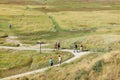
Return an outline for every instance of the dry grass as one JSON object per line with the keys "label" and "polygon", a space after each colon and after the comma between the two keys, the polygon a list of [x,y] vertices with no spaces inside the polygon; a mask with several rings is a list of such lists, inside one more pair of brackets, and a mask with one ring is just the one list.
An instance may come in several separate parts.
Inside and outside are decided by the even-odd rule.
{"label": "dry grass", "polygon": [[[64,80],[62,79],[67,80],[89,80],[87,79],[92,80],[106,80],[104,79],[111,80],[119,80],[120,78],[120,70],[119,68],[120,64],[119,59],[120,61],[120,51],[112,51],[112,52],[104,54],[96,53],[91,54],[84,56],[76,61],[77,62],[70,63],[72,64],[66,64],[64,67],[60,66],[62,67],[57,67],[47,70],[46,72],[33,75],[22,77],[24,78],[12,79],[13,80],[19,80],[27,78],[27,79],[32,80]],[[103,61],[102,65],[100,62],[100,61]],[[96,72],[96,70],[98,70],[100,71],[98,72]],[[93,67],[97,69],[95,70],[96,69],[93,69]],[[101,64],[101,66],[99,65]]]}
{"label": "dry grass", "polygon": [[77,30],[85,28],[92,28],[90,27],[95,28],[105,28],[103,27],[107,28],[111,28],[113,29],[115,28],[111,26],[116,26],[118,30],[119,28],[120,30],[120,14],[119,16],[120,11],[110,10],[112,11],[90,11],[92,12],[88,11],[75,11],[77,12],[73,11],[75,12],[72,11],[64,12],[50,13],[50,15],[51,15],[56,19],[58,23],[61,27],[61,28],[66,29],[73,30],[71,29],[75,30],[73,29]]}
{"label": "dry grass", "polygon": [[49,66],[49,59],[52,57],[54,61],[54,64],[57,64],[58,62],[57,58],[59,54],[60,55],[61,55],[63,59],[63,61],[64,61],[74,56],[72,55],[74,54],[63,52],[55,52],[51,51],[47,52],[47,51],[42,52],[42,54],[39,53],[39,51],[23,51],[7,50],[0,50],[0,74],[1,72],[0,77],[4,77],[16,74],[19,74],[24,72],[38,69]]}
{"label": "dry grass", "polygon": [[81,44],[85,47],[83,47],[85,51],[86,50],[98,52],[105,52],[113,50],[119,50],[120,44],[120,36],[119,35],[109,34],[104,34],[100,35],[102,34],[96,35],[92,34],[94,35],[85,36],[81,37],[77,37],[65,39],[64,38],[61,42],[63,48],[69,48],[73,49],[74,47],[74,43],[77,43],[78,44],[78,51],[80,49],[79,47]]}
{"label": "dry grass", "polygon": [[[41,34],[39,33],[45,32],[54,31],[54,27],[52,22],[45,13],[44,13],[40,11],[33,10],[32,8],[37,7],[35,6],[28,6],[12,5],[0,5],[0,13],[1,11],[0,16],[1,16],[0,21],[1,21],[0,26],[0,34],[2,37],[5,33],[6,34],[9,36],[18,35],[22,36],[25,35],[24,39],[25,38],[27,37],[25,36],[30,37],[34,38],[33,37],[33,34],[37,35],[35,36],[34,37],[38,39],[36,40],[40,39],[37,37],[40,37],[39,35]],[[12,29],[10,30],[8,26],[10,24],[12,24]],[[25,42],[28,42],[30,41],[30,38],[29,39],[29,41],[28,40]],[[22,40],[24,40],[23,37]],[[34,40],[33,42],[35,42]]]}
{"label": "dry grass", "polygon": [[[0,12],[3,12],[1,13],[0,14],[2,17],[1,16],[1,21],[5,23],[3,24],[7,24],[9,23],[13,25],[13,27],[16,31],[17,33],[17,31],[22,32],[23,30],[23,32],[27,31],[25,32],[30,32],[45,31],[49,31],[53,29],[53,25],[52,23],[47,16],[48,15],[46,15],[42,12],[38,11],[30,10],[30,6],[24,6],[8,5],[0,5]],[[7,25],[5,26],[2,28],[7,27]]]}
{"label": "dry grass", "polygon": [[[43,73],[27,76],[22,78],[14,79],[12,80],[28,80],[26,79],[35,80],[89,80],[119,80],[120,78],[120,68],[119,70],[120,62],[119,64],[120,58],[119,52],[120,44],[120,16],[119,3],[113,3],[109,2],[112,4],[107,3],[89,3],[89,1],[85,3],[79,3],[78,4],[79,0],[68,0],[70,1],[64,0],[61,1],[59,0],[56,3],[56,0],[46,0],[48,1],[48,5],[44,6],[34,5],[27,5],[23,6],[21,5],[27,4],[39,4],[37,0],[24,0],[10,0],[10,2],[7,1],[9,0],[1,0],[0,3],[0,17],[1,15],[0,22],[1,20],[0,27],[0,38],[0,44],[3,44],[5,40],[4,36],[9,35],[19,35],[22,41],[22,42],[29,43],[35,42],[38,40],[42,40],[46,42],[54,43],[59,40],[60,40],[63,48],[73,48],[73,43],[76,42],[79,44],[82,43],[84,47],[84,49],[94,51],[96,51],[96,53],[84,56],[76,61],[69,64],[60,65],[62,66],[49,69]],[[1,50],[0,49],[1,54],[0,55],[0,59],[1,66],[0,64],[1,69],[0,76],[4,77],[5,76],[31,70],[47,66],[49,65],[47,64],[48,60],[52,54],[36,54],[39,52],[25,51],[16,52],[14,51],[7,51],[7,53]],[[54,32],[54,25],[47,15],[43,13],[44,11],[49,12],[48,15],[52,16],[55,20],[55,21],[59,26],[62,31],[59,31],[59,33]],[[10,22],[13,26],[12,30],[9,30],[8,25]],[[113,50],[119,50],[104,54],[102,53],[97,53],[100,52],[105,52]],[[72,55],[64,55],[63,53],[64,58],[66,59]],[[53,11],[57,11],[57,10],[62,12],[58,12],[50,13]],[[51,57],[56,58],[57,53]],[[88,35],[90,36],[85,36],[90,32],[94,32],[90,34]],[[40,5],[42,1],[44,4],[44,1],[42,0],[40,2]],[[10,4],[15,4],[13,5],[8,5]],[[112,9],[110,10],[105,10],[107,9]],[[90,2],[94,1],[90,0]],[[20,4],[20,5],[16,5],[16,4]],[[101,10],[99,11],[96,10]],[[107,33],[108,35],[105,34]],[[53,44],[52,47],[53,49]],[[11,54],[8,53],[13,53]]]}
{"label": "dry grass", "polygon": [[120,43],[120,36],[118,35],[91,35],[93,36],[88,36],[81,38],[78,42],[78,44],[83,44],[84,45],[84,49],[87,50],[89,50],[99,52],[99,51],[102,52],[106,51],[104,52],[114,50],[119,50],[120,45],[119,41]]}

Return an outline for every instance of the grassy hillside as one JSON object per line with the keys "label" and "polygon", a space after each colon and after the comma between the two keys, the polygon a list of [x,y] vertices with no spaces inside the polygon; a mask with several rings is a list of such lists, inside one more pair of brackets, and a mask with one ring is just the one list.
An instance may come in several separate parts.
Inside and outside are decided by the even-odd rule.
{"label": "grassy hillside", "polygon": [[104,30],[107,30],[108,28],[108,32],[111,28],[114,32],[114,29],[116,29],[116,26],[119,31],[120,29],[120,14],[119,16],[120,11],[116,10],[118,11],[113,10],[109,11],[104,10],[106,11],[90,11],[92,12],[88,11],[71,11],[51,13],[49,14],[52,15],[61,27],[62,29],[69,30],[77,30],[88,29],[92,28],[91,29],[99,30],[104,28]]}
{"label": "grassy hillside", "polygon": [[44,73],[40,73],[35,75],[31,75],[16,79],[11,79],[14,80],[22,80],[20,79],[24,80],[28,79],[29,80],[119,80],[120,78],[120,67],[119,69],[120,64],[119,59],[120,61],[120,51],[113,51],[109,53],[94,53],[86,55],[79,59],[74,62],[73,62],[69,64],[64,64],[59,67],[55,67],[45,71]]}
{"label": "grassy hillside", "polygon": [[[65,40],[63,39],[66,35],[67,40],[68,38],[70,39],[73,37],[77,37],[87,35],[93,33],[93,32],[98,33],[114,33],[118,34],[119,32],[119,27],[120,23],[119,16],[120,11],[119,10],[119,2],[115,1],[108,1],[97,2],[93,0],[84,2],[85,1],[79,0],[68,0],[70,1],[62,0],[48,0],[45,2],[45,0],[34,0],[35,1],[33,2],[47,3],[43,5],[24,5],[24,6],[20,4],[21,5],[15,4],[18,2],[24,3],[24,2],[29,4],[29,2],[34,1],[32,0],[29,1],[25,0],[21,0],[23,1],[17,0],[3,0],[5,1],[0,1],[0,11],[3,13],[0,13],[1,17],[0,30],[0,36],[3,37],[14,35],[20,36],[19,37],[19,38],[23,43],[32,44],[36,44],[37,40],[39,40],[43,41],[47,43],[53,43],[59,40]],[[6,38],[0,38],[0,42],[6,44],[4,43],[5,39]],[[8,27],[9,24],[12,24],[13,27],[11,31]],[[68,35],[72,33],[74,35],[70,36],[72,35]],[[61,12],[56,12],[56,11],[60,11]],[[105,11],[102,11],[100,10],[104,10]],[[13,4],[8,4],[10,3],[11,3]],[[55,13],[52,12],[55,11]],[[8,1],[9,3],[7,4]],[[105,7],[107,6],[108,8]],[[99,11],[95,11],[98,10],[99,10]],[[48,40],[49,38],[49,42]]]}
{"label": "grassy hillside", "polygon": [[[70,48],[72,44],[72,43],[76,42],[80,37],[98,34],[108,34],[119,35],[120,29],[120,20],[119,15],[120,11],[118,10],[113,10],[95,11],[66,11],[56,12],[52,13],[52,12],[47,13],[47,14],[41,11],[34,9],[43,6],[26,6],[8,5],[0,5],[0,11],[4,13],[0,13],[1,17],[0,30],[0,37],[1,35],[0,41],[1,45],[7,44],[5,41],[5,37],[14,35],[18,36],[20,40],[24,43],[31,44],[36,44],[37,41],[40,40],[46,43],[50,43],[50,46],[48,47],[53,47],[54,43],[59,40],[63,43],[62,44],[63,48]],[[12,24],[12,29],[9,29],[8,25],[11,24]],[[16,43],[15,45],[17,45]],[[71,34],[73,35],[70,35]],[[76,39],[77,37],[77,40]]]}
{"label": "grassy hillside", "polygon": [[[29,36],[32,37],[34,36],[31,34],[36,34],[35,38],[36,36],[39,40],[40,39],[39,34],[40,33],[52,31],[54,31],[54,27],[51,20],[50,20],[46,14],[40,11],[36,11],[31,9],[29,10],[29,6],[17,6],[13,5],[15,6],[11,5],[0,5],[0,12],[3,12],[1,13],[0,14],[1,18],[0,19],[1,23],[0,21],[0,35],[4,40],[4,37],[17,35],[17,36],[22,35],[20,36],[24,35],[23,39],[24,37],[25,39],[27,35],[28,38]],[[12,29],[9,29],[9,24],[12,24]],[[35,6],[30,6],[30,7],[34,7]],[[0,40],[2,40],[1,38]]]}
{"label": "grassy hillside", "polygon": [[14,29],[14,31],[15,29],[17,33],[18,31],[18,33],[22,31],[28,32],[32,31],[31,32],[43,31],[47,31],[52,30],[53,26],[51,21],[49,19],[43,12],[31,10],[31,8],[29,11],[29,6],[24,6],[26,7],[22,6],[18,6],[6,5],[0,5],[0,11],[3,13],[0,13],[1,17],[2,15],[1,19],[1,23],[2,21],[4,25],[0,27],[6,28],[6,27],[10,28],[6,25],[8,24],[12,24]]}
{"label": "grassy hillside", "polygon": [[38,69],[49,66],[49,59],[52,58],[53,58],[54,62],[54,64],[57,64],[58,63],[57,59],[58,55],[61,55],[63,59],[63,61],[64,61],[74,56],[73,55],[73,54],[65,52],[58,52],[48,51],[50,52],[45,51],[41,54],[40,55],[39,51],[22,51],[8,50],[4,50],[0,49],[0,77],[4,77],[9,76],[15,74],[23,73],[24,72]]}
{"label": "grassy hillside", "polygon": [[66,39],[62,42],[62,46],[66,48],[73,48],[73,46],[74,42],[78,44],[78,50],[79,48],[79,47],[82,43],[83,47],[84,48],[82,49],[87,50],[94,52],[108,52],[114,50],[119,50],[120,44],[120,36],[118,35],[111,35],[108,34],[104,35],[93,35],[81,37],[72,38]]}
{"label": "grassy hillside", "polygon": [[[83,49],[91,51],[93,53],[85,56],[69,64],[64,64],[59,67],[52,68],[48,70],[43,73],[36,74],[23,77],[24,78],[12,79],[13,80],[68,80],[120,80],[120,68],[119,70],[120,62],[120,35],[120,0],[0,0],[0,45],[9,46],[20,46],[14,43],[7,43],[10,41],[7,41],[8,36],[17,36],[19,41],[23,43],[31,45],[35,45],[38,40],[50,45],[44,47],[50,48],[54,47],[55,42],[60,41],[62,48],[66,48],[73,49],[73,44],[76,43],[78,44],[78,50],[81,43],[83,45]],[[74,55],[62,52],[57,53],[55,52],[46,52],[43,54],[39,54],[39,52],[33,51],[24,51],[4,50],[0,50],[0,77],[5,77],[14,74],[18,74],[24,72],[41,68],[48,66],[48,61],[51,56],[56,59],[56,58],[60,53],[65,60],[73,56]],[[9,28],[9,24],[12,24],[12,29]]]}

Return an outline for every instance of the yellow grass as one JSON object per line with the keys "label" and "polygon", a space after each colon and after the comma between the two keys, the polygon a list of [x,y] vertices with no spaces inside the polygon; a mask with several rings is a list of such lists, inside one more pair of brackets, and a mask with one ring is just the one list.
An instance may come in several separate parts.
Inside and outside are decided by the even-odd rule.
{"label": "yellow grass", "polygon": [[[87,80],[85,79],[94,80],[102,80],[106,79],[110,80],[114,79],[112,80],[119,80],[120,78],[119,74],[120,70],[119,68],[120,64],[119,59],[120,61],[120,51],[112,51],[112,52],[104,54],[96,53],[91,54],[84,56],[80,59],[77,60],[77,61],[67,65],[63,67],[61,66],[62,67],[57,67],[47,70],[46,72],[33,75],[26,76],[22,78],[18,78],[20,79],[24,79],[26,78],[32,80],[32,79],[35,80],[63,80],[61,79],[70,80]],[[104,65],[102,66],[102,70],[98,73],[93,70],[92,68],[95,63],[101,60],[104,60]],[[17,79],[13,79],[11,80],[15,80]]]}
{"label": "yellow grass", "polygon": [[48,31],[53,30],[53,25],[51,21],[46,14],[40,11],[32,10],[32,9],[34,6],[33,7],[29,6],[25,6],[9,5],[0,5],[0,10],[1,14],[0,12],[1,19],[5,19],[3,21],[1,20],[3,22],[7,24],[7,23],[11,23],[16,30],[21,31],[31,32],[40,31]]}
{"label": "yellow grass", "polygon": [[60,52],[48,51],[50,52],[46,51],[42,51],[42,54],[39,53],[39,51],[23,51],[11,50],[7,50],[1,49],[0,52],[0,71],[1,75],[0,73],[0,78],[5,77],[12,75],[23,73],[29,71],[38,69],[43,68],[49,66],[49,59],[52,58],[54,62],[54,66],[56,64],[58,64],[58,60],[57,59],[58,55],[61,55],[62,56],[62,60],[64,61],[74,56],[73,55],[73,54],[65,52]]}
{"label": "yellow grass", "polygon": [[[119,27],[120,26],[120,14],[119,16],[120,11],[118,10],[106,10],[104,11],[66,11],[62,12],[50,13],[49,14],[55,17],[55,18],[59,24],[63,29],[78,29],[90,27],[107,27],[115,25]],[[120,28],[117,28],[119,29],[120,29]]]}

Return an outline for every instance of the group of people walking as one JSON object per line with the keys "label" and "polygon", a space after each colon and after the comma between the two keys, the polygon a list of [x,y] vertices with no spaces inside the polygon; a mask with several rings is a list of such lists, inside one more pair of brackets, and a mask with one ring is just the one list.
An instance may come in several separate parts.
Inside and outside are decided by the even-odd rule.
{"label": "group of people walking", "polygon": [[56,42],[54,48],[56,50],[60,50],[60,42]]}
{"label": "group of people walking", "polygon": [[[60,42],[56,42],[54,48],[56,50],[60,50],[61,49]],[[74,52],[77,53],[78,53],[78,45],[75,43],[74,44]],[[83,46],[82,43],[79,47],[80,47],[80,50],[79,51],[83,51]]]}
{"label": "group of people walking", "polygon": [[[60,42],[56,42],[54,48],[56,50],[60,50],[61,49]],[[75,42],[74,45],[74,52],[78,52],[78,46]],[[83,45],[81,43],[80,47],[80,51],[83,51]]]}
{"label": "group of people walking", "polygon": [[[49,62],[51,67],[52,65],[53,67],[54,62],[52,58],[50,58]],[[61,64],[62,62],[62,58],[59,54],[58,59],[58,63]]]}
{"label": "group of people walking", "polygon": [[[74,53],[78,53],[78,46],[75,42],[74,45]],[[81,43],[80,47],[80,51],[83,51],[83,45]]]}
{"label": "group of people walking", "polygon": [[[54,48],[56,50],[60,50],[61,49],[60,42],[56,42]],[[78,53],[78,45],[75,43],[74,44],[74,48],[73,52],[76,53]],[[51,67],[52,65],[53,67],[54,62],[52,58],[50,58],[49,62]],[[58,59],[58,63],[61,64],[62,62],[62,58],[59,54]],[[80,47],[80,50],[79,51],[83,51],[83,46],[82,43],[79,47]]]}

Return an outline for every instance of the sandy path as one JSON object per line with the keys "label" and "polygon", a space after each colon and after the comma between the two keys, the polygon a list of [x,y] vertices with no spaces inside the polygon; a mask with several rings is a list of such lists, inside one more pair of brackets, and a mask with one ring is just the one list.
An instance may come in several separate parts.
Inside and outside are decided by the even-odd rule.
{"label": "sandy path", "polygon": [[[1,80],[9,80],[15,78],[17,78],[29,75],[34,74],[45,71],[46,70],[50,68],[51,67],[46,67],[44,68],[43,68],[36,70],[24,73],[20,74],[7,77],[0,79]],[[83,55],[90,53],[91,52],[84,52],[74,53],[73,50],[65,49],[59,51],[72,52],[70,53],[75,54],[73,55],[75,56],[70,59],[62,63],[62,64],[67,63],[69,63],[73,61],[78,58],[79,58]],[[0,48],[4,49],[8,49],[21,50],[39,50],[39,48],[23,47],[10,47],[4,46],[0,46]],[[42,52],[44,50],[49,51],[54,49],[42,49]],[[56,66],[59,66],[59,64],[57,64],[52,67]]]}

